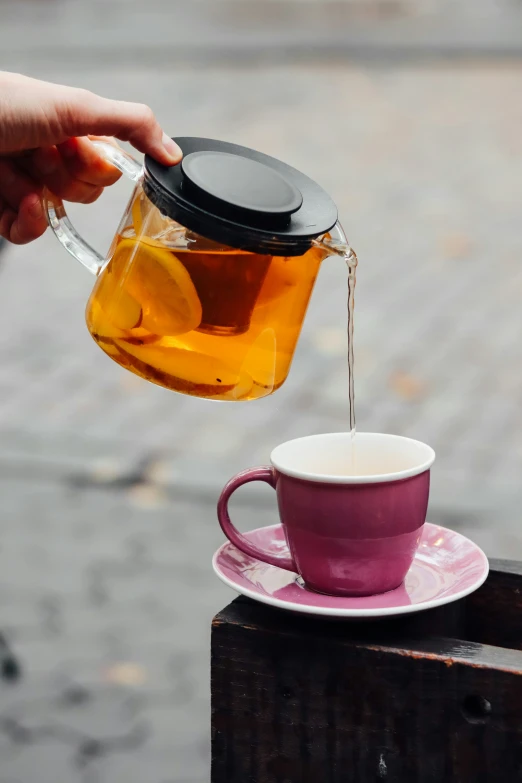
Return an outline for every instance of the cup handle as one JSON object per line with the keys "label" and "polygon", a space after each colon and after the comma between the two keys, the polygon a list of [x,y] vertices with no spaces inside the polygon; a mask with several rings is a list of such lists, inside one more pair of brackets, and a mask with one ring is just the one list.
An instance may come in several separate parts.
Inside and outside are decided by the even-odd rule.
{"label": "cup handle", "polygon": [[233,477],[224,488],[219,499],[217,510],[218,518],[222,531],[232,544],[247,555],[285,570],[297,573],[297,567],[288,549],[279,555],[264,551],[253,544],[235,528],[229,516],[228,505],[231,495],[242,485],[256,481],[263,481],[275,489],[276,483],[274,470],[270,467],[258,467],[246,470]]}
{"label": "cup handle", "polygon": [[[43,196],[43,205],[49,225],[61,243],[69,253],[93,274],[98,275],[106,259],[87,243],[77,232],[68,217],[62,200],[45,188]],[[138,182],[142,174],[142,165],[122,149],[106,142],[100,141],[91,142],[99,149],[110,163],[133,182]]]}

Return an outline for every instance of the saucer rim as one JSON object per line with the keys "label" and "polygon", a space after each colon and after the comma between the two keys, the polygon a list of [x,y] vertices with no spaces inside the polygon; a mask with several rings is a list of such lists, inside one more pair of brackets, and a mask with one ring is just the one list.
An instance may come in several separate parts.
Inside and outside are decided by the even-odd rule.
{"label": "saucer rim", "polygon": [[[223,551],[229,546],[234,546],[231,542],[227,541],[220,546],[212,558],[212,566],[215,574],[223,583],[240,595],[250,598],[255,601],[281,609],[298,613],[325,617],[364,618],[370,618],[389,617],[415,613],[437,608],[462,599],[474,592],[483,585],[489,574],[490,567],[488,558],[480,546],[466,536],[459,532],[437,524],[426,522],[425,526],[454,534],[470,544],[480,556],[483,566],[483,572],[472,585],[457,592],[437,599],[432,599],[416,604],[409,604],[404,606],[375,608],[350,608],[320,607],[286,601],[259,593],[252,589],[246,588],[239,589],[238,585],[219,570],[217,562]],[[283,527],[280,522],[270,525],[262,526],[247,532],[247,536],[255,533]],[[333,601],[341,597],[331,596]]]}

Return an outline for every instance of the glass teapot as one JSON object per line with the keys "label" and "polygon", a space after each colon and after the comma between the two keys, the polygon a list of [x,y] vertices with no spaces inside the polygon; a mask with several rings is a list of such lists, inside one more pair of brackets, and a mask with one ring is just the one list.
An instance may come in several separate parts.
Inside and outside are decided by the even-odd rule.
{"label": "glass teapot", "polygon": [[49,224],[64,247],[97,277],[86,311],[87,326],[96,343],[117,363],[144,378],[172,390],[209,399],[242,401],[263,397],[276,391],[286,380],[320,264],[329,255],[344,255],[348,245],[337,219],[337,207],[321,187],[297,170],[267,155],[233,144],[201,138],[177,138],[185,157],[180,164],[166,168],[147,156],[143,166],[125,152],[104,142],[96,142],[111,163],[137,184],[106,258],[102,257],[79,236],[68,219],[62,201],[47,192],[44,198]]}

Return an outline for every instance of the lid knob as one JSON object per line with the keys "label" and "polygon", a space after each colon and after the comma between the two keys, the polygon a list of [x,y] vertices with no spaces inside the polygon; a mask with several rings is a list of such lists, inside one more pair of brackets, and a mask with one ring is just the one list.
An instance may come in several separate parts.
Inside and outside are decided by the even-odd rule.
{"label": "lid knob", "polygon": [[146,155],[142,185],[146,195],[157,209],[190,231],[220,244],[258,254],[292,257],[303,255],[311,246],[312,240],[330,230],[337,222],[337,209],[334,202],[319,185],[301,172],[285,163],[265,154],[233,143],[197,137],[177,137],[176,141],[184,154],[183,161],[173,166],[165,166]]}
{"label": "lid knob", "polygon": [[182,189],[196,205],[232,220],[248,219],[261,227],[272,227],[277,228],[288,225],[292,215],[302,207],[303,197],[299,189],[275,169],[256,160],[227,152],[215,151],[197,151],[187,155],[181,162],[182,178]]}

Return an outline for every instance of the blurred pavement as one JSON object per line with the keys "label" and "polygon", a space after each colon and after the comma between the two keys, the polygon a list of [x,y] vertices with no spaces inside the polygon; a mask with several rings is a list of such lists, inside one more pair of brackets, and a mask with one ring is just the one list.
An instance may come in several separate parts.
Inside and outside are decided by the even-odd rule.
{"label": "blurred pavement", "polygon": [[[116,97],[149,102],[172,134],[215,136],[265,150],[308,172],[330,190],[359,259],[355,322],[356,410],[358,429],[397,432],[427,440],[437,450],[430,518],[468,533],[493,556],[522,557],[519,511],[522,497],[522,81],[520,3],[391,3],[341,2],[266,2],[261,26],[255,0],[215,0],[212,21],[187,2],[182,12],[167,0],[90,2],[0,2],[0,67],[78,85]],[[0,481],[3,501],[0,585],[0,626],[20,657],[26,677],[0,691],[0,783],[120,783],[193,783],[208,779],[208,642],[210,618],[232,596],[211,574],[210,557],[223,538],[214,519],[219,488],[236,470],[267,460],[272,447],[288,437],[347,428],[346,279],[344,267],[329,260],[323,266],[288,382],[275,396],[249,405],[217,405],[172,394],[140,380],[110,362],[88,337],[82,314],[93,281],[50,237],[36,244],[8,251],[0,266]],[[108,246],[128,196],[129,184],[120,181],[97,205],[69,210],[79,229],[100,249]],[[244,491],[234,506],[244,529],[272,522],[276,508],[269,489]],[[374,44],[363,52],[349,14]],[[334,8],[346,26],[317,21]],[[157,19],[160,44],[157,49],[145,20]],[[413,42],[426,51],[438,57],[415,60]],[[244,30],[256,31],[246,51]],[[392,23],[396,38],[382,33]],[[447,50],[449,28],[455,48]],[[334,43],[328,57],[328,29]],[[208,38],[195,34],[207,26]]]}

